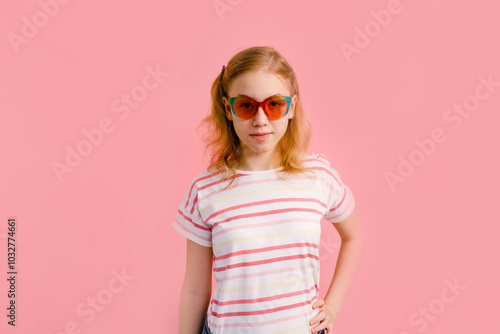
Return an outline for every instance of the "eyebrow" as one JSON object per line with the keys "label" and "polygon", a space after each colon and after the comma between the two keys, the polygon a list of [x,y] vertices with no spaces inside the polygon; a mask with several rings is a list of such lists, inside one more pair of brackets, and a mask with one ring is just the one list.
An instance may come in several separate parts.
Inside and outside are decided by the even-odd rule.
{"label": "eyebrow", "polygon": [[[246,97],[254,99],[254,98],[251,97],[247,95],[243,94],[239,94],[236,96],[241,97]],[[278,93],[276,94],[271,95],[268,97],[277,96],[282,96],[285,94]]]}

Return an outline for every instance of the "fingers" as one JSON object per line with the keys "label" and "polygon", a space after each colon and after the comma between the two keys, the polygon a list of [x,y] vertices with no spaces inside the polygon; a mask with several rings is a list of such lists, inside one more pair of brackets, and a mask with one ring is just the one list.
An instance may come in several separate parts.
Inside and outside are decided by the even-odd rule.
{"label": "fingers", "polygon": [[327,333],[328,331],[327,326],[322,323],[317,326],[311,328],[311,333],[314,334],[319,332],[324,329],[327,329]]}
{"label": "fingers", "polygon": [[310,325],[312,325],[319,322],[323,321],[326,317],[326,312],[324,310],[320,310],[316,316],[315,316],[309,321]]}
{"label": "fingers", "polygon": [[315,309],[320,308],[320,309],[317,315],[310,320],[310,323],[311,327],[314,323],[319,324],[311,328],[311,330],[312,334],[314,334],[324,329],[328,330],[329,332],[328,325],[330,324],[330,320],[328,318],[328,312],[323,308],[325,304],[324,300],[322,299],[318,299],[312,304],[312,308]]}
{"label": "fingers", "polygon": [[325,304],[323,299],[319,299],[315,301],[312,305],[313,309],[314,309],[324,306],[324,304]]}
{"label": "fingers", "polygon": [[330,333],[333,329],[333,327],[331,323],[329,323],[327,324],[328,321],[324,321],[314,327],[311,327],[311,333],[313,334],[318,333],[324,329],[326,334]]}

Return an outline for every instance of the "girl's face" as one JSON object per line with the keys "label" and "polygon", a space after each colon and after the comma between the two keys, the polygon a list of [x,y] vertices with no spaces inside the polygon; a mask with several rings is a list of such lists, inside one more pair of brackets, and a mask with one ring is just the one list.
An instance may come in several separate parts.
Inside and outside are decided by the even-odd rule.
{"label": "girl's face", "polygon": [[[233,115],[228,98],[223,97],[223,102],[225,106],[226,116],[233,124],[236,133],[239,138],[245,160],[252,159],[268,159],[270,163],[274,155],[274,150],[287,129],[289,119],[293,118],[297,98],[294,94],[287,116],[277,120],[269,120],[261,106],[258,110],[254,117],[248,120],[241,120]],[[267,98],[274,95],[283,95],[290,96],[290,92],[286,84],[279,76],[260,70],[242,74],[235,78],[229,87],[228,96],[233,97],[240,95],[246,95],[258,101],[263,101]],[[265,134],[263,137],[257,134]]]}

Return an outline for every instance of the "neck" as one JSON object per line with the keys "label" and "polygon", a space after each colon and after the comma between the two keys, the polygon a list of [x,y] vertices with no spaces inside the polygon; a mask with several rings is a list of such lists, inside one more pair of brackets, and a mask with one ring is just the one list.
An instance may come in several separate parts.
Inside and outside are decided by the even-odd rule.
{"label": "neck", "polygon": [[280,167],[278,162],[276,158],[272,152],[264,152],[266,153],[258,154],[246,155],[242,164],[237,168],[241,170],[254,171],[259,171],[273,169]]}

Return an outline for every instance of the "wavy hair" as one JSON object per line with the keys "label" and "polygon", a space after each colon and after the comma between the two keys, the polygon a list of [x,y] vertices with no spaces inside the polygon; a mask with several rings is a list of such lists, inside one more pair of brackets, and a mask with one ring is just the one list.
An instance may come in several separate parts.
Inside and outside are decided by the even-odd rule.
{"label": "wavy hair", "polygon": [[[214,81],[211,88],[211,113],[202,120],[200,126],[205,125],[207,130],[203,139],[205,146],[205,154],[210,150],[211,158],[208,170],[212,168],[222,171],[227,177],[231,172],[232,176],[231,185],[236,174],[235,170],[243,163],[243,157],[239,139],[231,122],[227,119],[224,105],[222,99],[225,95],[229,99],[228,92],[229,88],[234,79],[243,73],[260,70],[264,70],[280,77],[286,82],[292,96],[297,94],[297,99],[294,111],[294,117],[290,119],[285,133],[277,144],[274,157],[283,168],[280,172],[300,173],[308,171],[313,172],[303,166],[301,159],[307,152],[310,140],[310,125],[303,108],[301,101],[298,82],[294,70],[280,53],[272,47],[264,46],[246,48],[232,57],[224,71],[221,71]],[[282,178],[282,173],[277,174]]]}

